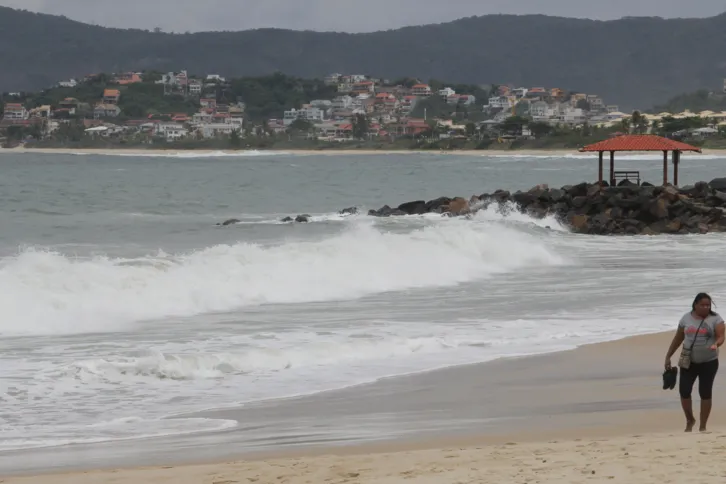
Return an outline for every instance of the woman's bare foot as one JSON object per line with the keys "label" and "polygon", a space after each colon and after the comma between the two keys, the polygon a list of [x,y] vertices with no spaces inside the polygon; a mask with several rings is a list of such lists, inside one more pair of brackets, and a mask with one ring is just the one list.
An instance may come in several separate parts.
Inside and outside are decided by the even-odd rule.
{"label": "woman's bare foot", "polygon": [[695,426],[696,421],[695,419],[693,420],[687,420],[687,424],[685,430],[685,432],[692,432],[693,427]]}

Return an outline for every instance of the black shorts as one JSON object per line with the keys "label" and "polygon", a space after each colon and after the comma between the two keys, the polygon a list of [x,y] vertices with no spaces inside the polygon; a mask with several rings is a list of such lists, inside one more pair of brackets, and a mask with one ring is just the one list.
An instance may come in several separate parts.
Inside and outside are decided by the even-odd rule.
{"label": "black shorts", "polygon": [[698,378],[699,382],[699,395],[702,400],[710,400],[712,397],[713,384],[719,367],[719,360],[717,359],[703,363],[692,363],[688,369],[680,369],[679,393],[682,399],[690,399],[695,380]]}

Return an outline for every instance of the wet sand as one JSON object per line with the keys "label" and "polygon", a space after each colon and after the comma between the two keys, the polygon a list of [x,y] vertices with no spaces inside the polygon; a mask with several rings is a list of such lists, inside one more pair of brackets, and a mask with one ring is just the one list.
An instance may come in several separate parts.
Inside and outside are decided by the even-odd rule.
{"label": "wet sand", "polygon": [[[316,483],[404,483],[563,482],[606,481],[642,483],[655,482],[685,482],[690,472],[697,472],[699,483],[721,482],[726,475],[726,464],[718,458],[726,447],[726,390],[724,371],[718,375],[714,393],[714,409],[708,434],[686,434],[676,391],[661,389],[662,360],[672,334],[656,334],[585,346],[572,351],[443,369],[306,397],[273,401],[246,407],[202,414],[209,418],[235,418],[241,425],[231,432],[101,446],[54,449],[37,452],[31,460],[21,454],[0,456],[0,468],[29,474],[51,471],[57,473],[4,479],[4,483],[192,483],[281,482],[291,484]],[[81,472],[92,468],[109,470]]]}

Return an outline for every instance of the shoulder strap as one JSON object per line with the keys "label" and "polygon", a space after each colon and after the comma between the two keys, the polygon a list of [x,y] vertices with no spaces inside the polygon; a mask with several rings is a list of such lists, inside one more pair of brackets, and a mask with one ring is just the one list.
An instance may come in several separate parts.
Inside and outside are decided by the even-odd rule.
{"label": "shoulder strap", "polygon": [[692,343],[691,343],[689,351],[693,352],[691,351],[693,350],[696,340],[696,339],[699,333],[700,329],[704,323],[706,318],[704,318],[699,325],[694,335],[694,338]]}

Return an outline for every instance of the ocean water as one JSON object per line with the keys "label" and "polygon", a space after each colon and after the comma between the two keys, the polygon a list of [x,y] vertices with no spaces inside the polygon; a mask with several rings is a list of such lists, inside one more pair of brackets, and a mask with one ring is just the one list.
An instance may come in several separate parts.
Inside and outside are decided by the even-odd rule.
{"label": "ocean water", "polygon": [[[337,214],[344,207],[376,208],[413,200],[528,188],[541,182],[555,186],[594,180],[598,163],[592,156],[468,156],[425,154],[323,156],[252,152],[235,155],[190,153],[147,156],[0,153],[0,452],[209,432],[235,428],[236,421],[189,417],[195,412],[346,387],[388,377],[499,358],[563,350],[587,343],[673,328],[695,293],[708,290],[718,303],[726,300],[726,238],[721,234],[649,237],[598,237],[571,234],[554,219],[534,220],[504,207],[491,207],[468,220],[427,215],[385,219]],[[726,175],[725,158],[692,155],[683,157],[681,179],[684,184]],[[660,181],[662,162],[657,155],[618,157],[618,169],[640,169],[646,180]],[[304,213],[314,216],[311,224],[280,224],[280,217]],[[214,225],[233,216],[243,222],[226,228]]]}

